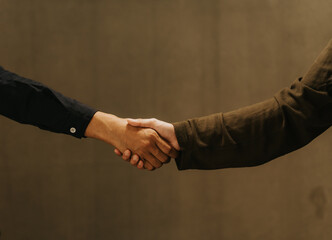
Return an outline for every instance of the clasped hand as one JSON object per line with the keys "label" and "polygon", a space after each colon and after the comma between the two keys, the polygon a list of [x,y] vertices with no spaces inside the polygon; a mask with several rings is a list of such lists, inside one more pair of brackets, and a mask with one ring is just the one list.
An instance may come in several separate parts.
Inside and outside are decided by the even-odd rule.
{"label": "clasped hand", "polygon": [[176,139],[173,125],[169,123],[163,122],[156,119],[139,119],[137,120],[120,118],[113,115],[101,112],[96,112],[85,132],[85,136],[98,139],[112,145],[116,148],[115,153],[124,159],[140,169],[154,170],[154,169],[159,168],[164,164],[169,162],[171,158],[177,158],[180,148]]}
{"label": "clasped hand", "polygon": [[[144,128],[148,129],[152,129],[156,131],[171,148],[176,151],[176,155],[173,156],[167,155],[172,158],[176,158],[180,149],[175,133],[174,127],[172,124],[158,120],[158,119],[153,118],[151,119],[127,119],[128,124],[134,127]],[[144,168],[150,170],[149,162],[146,161],[137,154],[129,149],[126,150],[122,153],[119,149],[115,149],[115,153],[119,156],[122,156],[123,160],[130,162],[131,165],[135,166],[140,169]]]}

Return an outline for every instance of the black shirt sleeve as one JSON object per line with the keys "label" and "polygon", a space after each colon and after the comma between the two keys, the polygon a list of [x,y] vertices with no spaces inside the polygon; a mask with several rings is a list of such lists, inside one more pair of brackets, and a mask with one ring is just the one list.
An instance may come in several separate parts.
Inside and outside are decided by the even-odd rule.
{"label": "black shirt sleeve", "polygon": [[71,135],[78,138],[82,138],[91,119],[96,112],[96,110],[85,105],[73,99],[64,96],[60,93],[53,90],[42,84],[20,76],[5,70],[0,65],[0,114],[5,116],[20,123],[33,125],[45,130]]}

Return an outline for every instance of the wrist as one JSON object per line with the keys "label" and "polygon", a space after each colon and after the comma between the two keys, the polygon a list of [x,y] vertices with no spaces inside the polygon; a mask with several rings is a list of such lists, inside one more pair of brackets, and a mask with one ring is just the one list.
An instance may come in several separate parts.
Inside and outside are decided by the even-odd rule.
{"label": "wrist", "polygon": [[112,145],[115,145],[115,139],[117,139],[122,136],[119,133],[123,127],[124,129],[126,125],[126,120],[118,117],[114,115],[101,112],[98,111],[93,117],[90,122],[86,130],[85,135],[85,137],[98,139],[108,143]]}

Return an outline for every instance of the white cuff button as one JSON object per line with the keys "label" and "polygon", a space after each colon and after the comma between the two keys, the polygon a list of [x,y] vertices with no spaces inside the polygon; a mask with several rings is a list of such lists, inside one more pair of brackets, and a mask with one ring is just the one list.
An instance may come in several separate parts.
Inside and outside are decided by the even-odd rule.
{"label": "white cuff button", "polygon": [[76,128],[72,127],[71,129],[70,127],[70,131],[72,134],[76,133]]}

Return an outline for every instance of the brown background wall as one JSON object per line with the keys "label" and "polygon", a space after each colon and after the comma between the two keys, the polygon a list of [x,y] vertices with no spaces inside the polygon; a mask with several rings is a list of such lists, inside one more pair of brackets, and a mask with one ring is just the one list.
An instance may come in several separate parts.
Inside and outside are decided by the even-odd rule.
{"label": "brown background wall", "polygon": [[[155,117],[168,121],[176,121],[220,111],[226,111],[266,99],[298,77],[302,76],[331,37],[332,4],[330,0],[250,0],[121,0],[0,0],[0,65],[19,74],[42,82],[63,93],[102,110],[124,117]],[[83,239],[185,239],[195,240],[208,239],[273,239],[332,239],[332,218],[331,129],[305,148],[262,166],[254,168],[210,171],[178,171],[174,162],[155,172],[138,171],[114,156],[112,147],[93,140],[77,140],[71,137],[46,132],[30,126],[23,126],[0,116],[0,239],[32,239],[36,240]]]}

